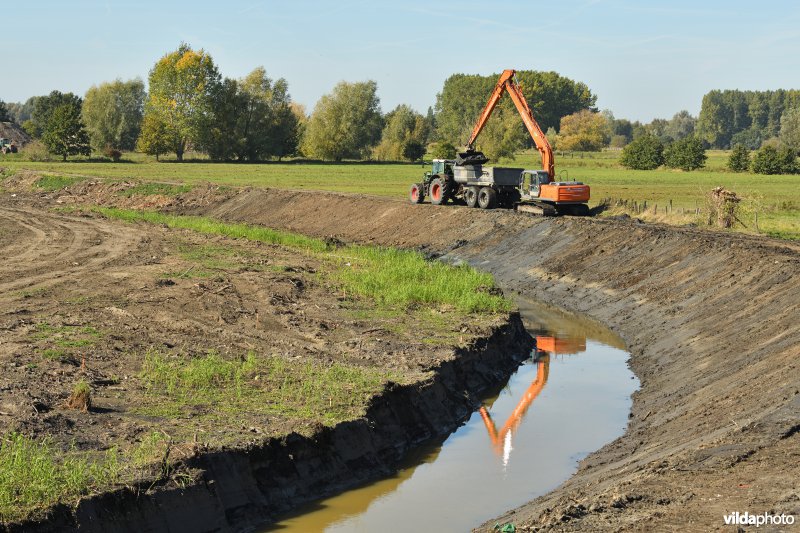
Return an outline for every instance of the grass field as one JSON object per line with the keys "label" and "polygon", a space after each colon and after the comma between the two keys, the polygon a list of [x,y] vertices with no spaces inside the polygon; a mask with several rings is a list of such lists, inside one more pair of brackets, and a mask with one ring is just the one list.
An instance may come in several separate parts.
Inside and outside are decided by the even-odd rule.
{"label": "grass field", "polygon": [[[757,212],[759,231],[775,237],[800,239],[800,176],[771,176],[729,172],[725,169],[728,153],[724,151],[710,151],[706,169],[689,172],[667,169],[648,171],[633,171],[622,168],[618,162],[619,152],[608,151],[600,153],[556,153],[558,179],[583,181],[592,187],[593,205],[606,197],[632,201],[662,210],[669,205],[673,208],[670,214],[646,213],[641,217],[676,223],[704,222],[706,215],[694,216],[695,209],[704,209],[708,192],[716,186],[724,186],[743,197],[740,219],[747,227],[739,226],[736,230],[751,232],[755,231],[754,218]],[[15,156],[0,156],[0,165],[12,171],[24,169],[55,173],[59,176],[81,176],[105,178],[115,180],[139,180],[189,184],[201,182],[213,182],[221,185],[267,187],[363,193],[404,198],[411,183],[419,180],[427,167],[419,164],[343,163],[274,163],[252,164],[216,163],[199,161],[180,164],[169,160],[158,163],[152,158],[138,154],[127,154],[129,162],[116,163],[75,160],[67,162],[26,162]],[[538,153],[527,151],[518,155],[514,161],[502,160],[497,164],[537,169],[540,165]]]}

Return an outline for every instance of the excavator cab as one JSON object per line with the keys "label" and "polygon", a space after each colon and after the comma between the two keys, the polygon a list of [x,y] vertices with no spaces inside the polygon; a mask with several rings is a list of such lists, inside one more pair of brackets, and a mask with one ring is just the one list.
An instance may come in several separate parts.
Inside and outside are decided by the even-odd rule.
{"label": "excavator cab", "polygon": [[523,199],[532,198],[539,198],[541,191],[541,186],[548,183],[551,181],[548,173],[543,170],[526,170],[522,172],[520,180],[520,191]]}

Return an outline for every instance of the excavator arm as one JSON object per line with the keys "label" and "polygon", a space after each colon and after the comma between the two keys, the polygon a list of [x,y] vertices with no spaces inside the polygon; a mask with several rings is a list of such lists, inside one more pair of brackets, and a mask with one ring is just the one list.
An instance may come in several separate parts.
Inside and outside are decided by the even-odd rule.
{"label": "excavator arm", "polygon": [[467,151],[473,150],[475,142],[501,98],[504,92],[507,91],[522,119],[537,148],[541,155],[543,168],[548,174],[552,181],[555,177],[554,159],[552,149],[545,135],[536,121],[518,84],[515,80],[515,69],[506,69],[501,75],[486,105],[474,127],[467,144]]}

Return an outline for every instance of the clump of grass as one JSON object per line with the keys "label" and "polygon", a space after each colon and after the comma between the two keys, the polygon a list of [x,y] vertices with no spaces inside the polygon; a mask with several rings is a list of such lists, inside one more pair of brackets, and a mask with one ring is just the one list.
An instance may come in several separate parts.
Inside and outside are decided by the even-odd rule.
{"label": "clump of grass", "polygon": [[191,191],[193,187],[190,185],[178,185],[162,183],[147,182],[143,182],[118,193],[119,196],[128,197],[136,195],[147,196],[156,195],[160,195],[172,197]]}
{"label": "clump of grass", "polygon": [[187,359],[152,351],[146,354],[140,377],[147,392],[146,405],[138,411],[157,416],[178,416],[191,407],[194,411],[200,406],[217,413],[247,412],[263,414],[279,414],[295,418],[333,424],[360,416],[366,407],[370,398],[381,391],[385,382],[399,377],[383,371],[346,365],[288,361],[278,356],[259,357],[251,352],[243,359],[229,360],[212,351],[203,357]]}
{"label": "clump of grass", "polygon": [[53,192],[69,186],[80,180],[80,178],[54,175],[48,175],[40,178],[35,182],[35,186],[48,192]]}
{"label": "clump of grass", "polygon": [[91,461],[87,455],[71,450],[65,454],[58,450],[49,439],[35,440],[17,433],[11,433],[2,437],[0,444],[0,523],[25,520],[35,513],[59,502],[73,502],[76,498],[100,487],[108,486],[118,482],[121,470],[117,448],[110,448],[101,459]]}
{"label": "clump of grass", "polygon": [[372,299],[381,305],[406,307],[416,305],[446,305],[463,312],[496,313],[510,310],[511,302],[497,293],[491,275],[479,272],[468,266],[452,266],[425,259],[419,252],[370,246],[351,245],[340,247],[329,246],[323,240],[246,224],[226,223],[205,217],[168,215],[156,212],[99,207],[94,209],[106,216],[131,222],[142,221],[206,233],[280,245],[315,254],[331,262],[334,268],[328,277],[341,286],[344,292]]}
{"label": "clump of grass", "polygon": [[71,394],[66,403],[66,407],[70,409],[80,410],[86,412],[91,409],[91,388],[88,382],[84,380],[79,380],[73,387]]}
{"label": "clump of grass", "polygon": [[425,305],[446,305],[464,312],[481,312],[496,313],[510,310],[511,303],[495,290],[493,278],[490,274],[480,272],[466,265],[454,266],[435,261],[428,261],[419,253],[387,248],[363,246],[351,246],[332,255],[338,256],[339,267],[332,276],[341,281],[346,290],[370,298],[383,305],[394,306]]}

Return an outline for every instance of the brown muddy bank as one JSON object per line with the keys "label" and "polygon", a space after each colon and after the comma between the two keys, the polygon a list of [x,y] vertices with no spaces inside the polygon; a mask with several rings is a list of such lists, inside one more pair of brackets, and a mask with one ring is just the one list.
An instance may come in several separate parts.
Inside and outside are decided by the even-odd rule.
{"label": "brown muddy bank", "polygon": [[401,201],[354,195],[252,189],[221,202],[185,211],[350,241],[416,248],[447,254],[451,260],[465,260],[494,274],[504,287],[592,317],[610,326],[625,339],[633,356],[631,366],[641,381],[626,434],[583,460],[577,474],[553,492],[497,519],[528,530],[712,529],[723,526],[723,514],[739,511],[800,514],[797,480],[800,476],[800,326],[800,245],[759,237],[624,221],[567,218],[535,219],[504,211],[484,212],[465,208],[410,205]]}

